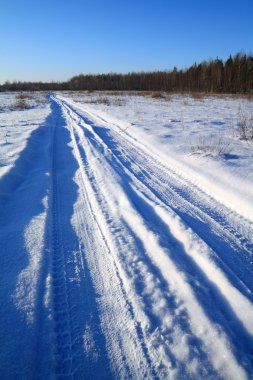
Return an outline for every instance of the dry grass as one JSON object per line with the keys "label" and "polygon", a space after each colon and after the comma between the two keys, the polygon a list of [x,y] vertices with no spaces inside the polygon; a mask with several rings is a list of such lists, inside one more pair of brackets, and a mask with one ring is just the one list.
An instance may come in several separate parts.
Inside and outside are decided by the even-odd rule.
{"label": "dry grass", "polygon": [[192,99],[197,100],[202,100],[205,98],[210,98],[227,99],[225,98],[234,99],[238,99],[253,100],[253,94],[243,94],[237,93],[238,94],[219,93],[214,93],[196,92],[193,92],[189,93],[189,95]]}
{"label": "dry grass", "polygon": [[30,95],[28,94],[20,93],[16,95],[16,99],[19,100],[29,99],[30,97]]}
{"label": "dry grass", "polygon": [[108,97],[99,97],[98,99],[97,97],[96,103],[99,104],[110,105],[110,101]]}
{"label": "dry grass", "polygon": [[206,94],[205,93],[193,92],[189,94],[192,99],[198,101],[203,101],[206,96]]}
{"label": "dry grass", "polygon": [[87,100],[83,99],[85,100],[81,100],[78,102],[89,104],[99,104],[110,105],[110,101],[108,97],[104,97],[105,96],[101,97],[97,97],[92,99]]}
{"label": "dry grass", "polygon": [[22,99],[17,100],[14,107],[16,108],[14,109],[18,109],[21,110],[26,109],[28,108],[28,104],[26,100],[23,98],[24,99],[20,98]]}
{"label": "dry grass", "polygon": [[130,94],[137,96],[141,96],[150,98],[155,99],[161,99],[166,101],[170,101],[172,98],[171,94],[167,92],[155,91],[137,91]]}
{"label": "dry grass", "polygon": [[[82,102],[89,104],[101,104],[109,106],[123,106],[127,103],[124,100],[118,97],[113,98],[109,99],[111,98],[104,96],[99,97],[98,95],[98,97],[91,99],[83,100]],[[114,93],[113,95],[115,95]]]}
{"label": "dry grass", "polygon": [[156,92],[152,92],[150,96],[152,97],[150,98],[157,99],[165,99],[166,97],[164,93],[157,91]]}
{"label": "dry grass", "polygon": [[134,91],[130,93],[132,94],[131,95],[137,96],[141,96],[146,97],[150,96],[150,92],[148,91]]}
{"label": "dry grass", "polygon": [[191,145],[190,150],[190,154],[192,155],[196,154],[208,156],[220,156],[227,155],[231,153],[231,143],[224,136],[220,136],[211,138],[206,136],[199,136],[199,137],[196,143]]}
{"label": "dry grass", "polygon": [[238,121],[237,123],[238,127],[239,137],[244,140],[246,140],[253,141],[253,114],[249,115],[247,115],[240,107],[238,114]]}
{"label": "dry grass", "polygon": [[237,93],[239,94],[221,94],[218,96],[223,97],[234,99],[244,99],[252,101],[253,99],[253,94],[241,94]]}
{"label": "dry grass", "polygon": [[120,98],[115,98],[112,103],[114,106],[124,106],[126,105],[126,101]]}
{"label": "dry grass", "polygon": [[106,91],[105,94],[111,96],[120,96],[127,95],[128,93],[128,91],[118,91],[112,90],[110,91]]}
{"label": "dry grass", "polygon": [[45,97],[39,97],[34,100],[36,104],[41,105],[46,103],[46,101]]}

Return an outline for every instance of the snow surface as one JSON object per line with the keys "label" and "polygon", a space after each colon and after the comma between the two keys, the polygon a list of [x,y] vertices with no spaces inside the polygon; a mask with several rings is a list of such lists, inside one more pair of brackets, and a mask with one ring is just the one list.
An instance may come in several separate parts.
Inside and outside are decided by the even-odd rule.
{"label": "snow surface", "polygon": [[[101,94],[96,93],[61,93],[49,95],[45,104],[29,100],[29,108],[21,111],[14,108],[15,94],[0,94],[0,292],[1,296],[0,323],[1,346],[0,363],[1,378],[58,379],[249,379],[253,378],[253,171],[253,144],[239,139],[237,123],[240,111],[250,116],[253,111],[252,100],[215,97],[196,99],[189,96],[174,95],[167,99],[155,99],[134,94]],[[211,149],[206,153],[198,147],[204,142],[210,142]],[[223,154],[217,154],[217,141],[222,143]]]}

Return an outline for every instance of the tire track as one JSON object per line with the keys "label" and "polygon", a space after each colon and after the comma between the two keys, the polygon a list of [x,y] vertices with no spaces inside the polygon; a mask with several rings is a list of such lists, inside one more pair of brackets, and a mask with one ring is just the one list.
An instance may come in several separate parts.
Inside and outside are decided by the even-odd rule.
{"label": "tire track", "polygon": [[[82,125],[82,121],[69,107],[64,104],[65,109],[68,116],[72,122],[71,122],[73,129],[77,131],[80,147],[78,150],[81,149],[84,141],[87,137],[87,141],[90,142],[90,146],[94,145],[95,149],[97,149],[98,154],[97,158],[96,155],[95,150],[91,147],[91,151],[89,154],[89,159],[93,158],[100,161],[99,154],[103,154],[103,159],[101,158],[101,162],[104,160],[108,162],[109,166],[116,172],[118,173],[121,178],[120,182],[124,183],[124,177],[127,178],[126,174],[126,167],[121,166],[119,160],[113,161],[110,157],[112,153],[110,149],[105,145],[103,141],[98,138],[93,139],[94,132],[90,128],[89,124]],[[93,191],[96,196],[100,193],[99,186],[103,187],[103,178],[101,178],[97,184]],[[94,169],[97,165],[93,159],[91,162],[87,162],[87,166]],[[129,197],[131,192],[129,188],[125,187],[127,185],[123,185],[124,191]],[[94,181],[92,172],[88,178],[88,182],[93,183]],[[86,146],[83,151],[81,156],[83,157],[84,162],[86,162],[85,153]],[[103,171],[103,175],[106,176],[105,166],[102,163]],[[110,212],[109,212],[108,217],[107,224],[110,224]],[[103,203],[104,202],[99,201],[99,207],[101,208]],[[82,127],[85,132],[85,135],[82,135]],[[103,211],[107,214],[105,210],[107,206],[103,207]],[[141,216],[143,211],[138,210]],[[161,250],[157,246],[157,251]],[[207,281],[205,285],[208,285]]]}
{"label": "tire track", "polygon": [[58,126],[54,124],[52,150],[52,154],[51,187],[49,205],[51,212],[51,224],[50,228],[51,232],[51,261],[52,269],[51,273],[52,277],[51,281],[52,287],[52,302],[54,329],[54,345],[55,367],[55,373],[58,378],[66,376],[73,378],[72,365],[73,358],[72,345],[72,339],[70,315],[70,307],[67,287],[66,268],[65,257],[62,242],[62,232],[59,218],[60,214],[58,195],[57,162],[57,139],[56,135]]}
{"label": "tire track", "polygon": [[[251,367],[249,360],[249,352],[252,342],[250,335],[252,324],[236,305],[236,298],[249,311],[250,305],[233,286],[237,285],[242,292],[243,285],[237,281],[233,271],[224,264],[214,252],[210,253],[208,245],[203,250],[203,243],[195,245],[196,251],[184,243],[184,239],[195,239],[191,232],[173,230],[173,224],[178,222],[173,213],[180,216],[183,210],[192,217],[197,216],[192,212],[190,199],[183,203],[189,185],[161,165],[136,146],[124,141],[120,134],[96,125],[76,112],[64,101],[59,100],[59,105],[63,108],[71,130],[75,153],[79,165],[82,179],[81,190],[85,192],[83,204],[88,204],[90,213],[96,227],[95,240],[99,241],[100,247],[94,257],[92,270],[94,283],[101,286],[98,276],[108,272],[101,268],[101,253],[111,259],[121,295],[118,292],[116,298],[124,301],[129,313],[128,320],[135,324],[136,340],[142,342],[142,356],[155,377],[159,367],[155,365],[154,346],[167,348],[163,354],[163,362],[167,367],[167,376],[171,375],[173,366],[179,371],[174,377],[187,376],[192,378],[189,372],[190,363],[183,363],[178,357],[173,358],[174,345],[168,339],[181,329],[182,338],[188,334],[195,339],[195,359],[200,360],[199,373],[208,369],[209,375],[216,376],[221,368],[216,356],[216,350],[226,351],[231,363],[224,358],[224,373],[231,373],[232,368],[243,376]],[[118,349],[114,344],[114,352],[111,358],[117,357],[117,352],[122,351],[121,358],[115,373],[120,373],[119,368],[124,363],[125,373],[139,374],[137,368],[133,369],[134,363],[118,340]],[[164,327],[158,300],[154,295],[159,289],[164,310],[173,321],[174,326],[169,333]],[[198,196],[194,196],[197,203],[192,207],[199,211],[198,205],[207,195],[195,188]],[[213,332],[204,334],[195,319],[196,312],[203,326],[208,326]],[[107,319],[105,335],[110,343],[113,325]],[[148,272],[157,277],[151,292],[147,281]],[[226,318],[232,318],[235,332],[226,323]],[[159,328],[156,332],[146,328],[150,323]],[[210,276],[212,270],[216,273],[217,285]],[[125,314],[122,307],[117,316],[119,320]],[[142,261],[140,266],[135,264],[134,255]],[[241,336],[243,343],[237,344],[236,336]],[[215,266],[211,260],[215,258],[219,265]],[[201,259],[199,253],[204,255],[206,262]],[[173,174],[176,185],[173,189]],[[246,287],[243,292],[249,297]],[[100,272],[93,267],[100,266]],[[245,355],[240,355],[240,347]],[[240,369],[240,359],[244,360]],[[208,303],[205,298],[211,296]],[[120,329],[114,325],[114,331]],[[82,243],[87,242],[87,235]],[[223,226],[217,222],[222,231]],[[216,301],[220,306],[216,308]],[[100,259],[97,255],[100,250]],[[181,288],[185,289],[182,294]]]}
{"label": "tire track", "polygon": [[[54,366],[55,376],[60,379],[64,378],[75,379],[94,377],[94,366],[97,365],[97,369],[109,374],[106,364],[105,350],[102,335],[100,339],[100,348],[92,354],[87,347],[85,351],[85,332],[90,322],[90,318],[93,316],[97,334],[100,335],[99,319],[96,315],[97,311],[95,301],[91,302],[88,298],[93,296],[92,291],[92,285],[83,260],[83,248],[73,226],[74,207],[78,199],[78,184],[74,181],[78,165],[69,145],[71,141],[70,134],[63,117],[61,108],[56,102],[52,101],[52,106],[55,118],[52,136],[52,151],[51,186],[49,194],[49,214],[48,233],[49,249],[51,257],[51,301],[54,343]],[[85,210],[85,205],[81,205]]]}
{"label": "tire track", "polygon": [[[133,335],[130,339],[134,339],[135,351],[139,345],[138,351],[139,350],[143,351],[142,358],[144,368],[142,371],[146,372],[145,377],[150,377],[149,372],[151,373],[153,379],[159,378],[153,366],[145,340],[145,336],[143,332],[141,324],[137,319],[135,315],[134,308],[129,298],[125,289],[124,280],[122,277],[122,272],[119,268],[114,258],[113,251],[114,249],[111,242],[107,240],[106,236],[108,236],[108,231],[105,231],[106,227],[104,223],[101,223],[102,215],[98,219],[99,212],[95,195],[89,183],[91,177],[88,173],[89,167],[88,162],[86,166],[84,154],[81,154],[75,135],[77,126],[70,122],[72,135],[72,139],[76,158],[79,164],[81,175],[82,183],[81,187],[84,199],[84,202],[89,209],[89,212],[97,228],[95,228],[96,234],[96,240],[101,242],[103,246],[100,246],[100,260],[103,250],[105,255],[110,257],[110,261],[113,266],[113,271],[117,277],[110,280],[113,282],[117,281],[120,289],[122,299],[125,304],[124,307],[127,311],[131,320],[132,328],[135,331],[136,337],[131,333]],[[136,378],[137,374],[134,374],[134,363],[132,362],[133,368],[129,367],[130,358],[128,357],[125,348],[119,340],[118,353],[121,353],[121,360],[126,368],[126,374],[131,377]],[[107,321],[109,329],[112,328],[111,322]],[[121,313],[125,314],[126,311],[122,310]],[[116,349],[114,354],[116,358]],[[112,271],[108,268],[109,273]],[[86,245],[87,243],[87,235],[86,237]]]}
{"label": "tire track", "polygon": [[[247,296],[253,293],[252,267],[253,237],[253,227],[251,222],[247,221],[233,211],[228,209],[198,188],[190,183],[173,170],[152,157],[146,150],[142,150],[142,144],[136,141],[128,135],[123,133],[118,126],[114,125],[110,128],[99,127],[86,117],[74,111],[77,117],[91,127],[93,131],[113,155],[116,160],[130,177],[139,183],[145,193],[144,185],[153,195],[153,196],[172,209],[189,225],[196,234],[211,247],[212,247],[217,254],[216,258],[217,264],[221,265],[231,278],[238,277],[237,283],[240,289],[244,286],[244,291]],[[247,228],[243,230],[244,236],[240,231],[240,227],[242,218]],[[68,107],[72,110],[71,106],[68,103]],[[231,253],[229,255],[225,254],[227,252]],[[102,119],[103,123],[107,122]]]}

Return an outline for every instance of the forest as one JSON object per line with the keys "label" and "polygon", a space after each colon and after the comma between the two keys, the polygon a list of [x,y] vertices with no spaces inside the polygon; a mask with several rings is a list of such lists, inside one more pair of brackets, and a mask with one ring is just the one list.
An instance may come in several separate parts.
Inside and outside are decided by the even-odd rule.
{"label": "forest", "polygon": [[98,74],[81,74],[73,77],[69,80],[64,82],[20,82],[22,81],[6,82],[0,86],[0,91],[48,91],[73,90],[71,91],[89,90],[140,91],[157,91],[180,92],[228,93],[253,93],[253,54],[248,54],[239,53],[225,60],[217,58],[204,61],[199,64],[195,63],[191,66],[185,69],[177,69],[175,66],[173,70],[164,71],[144,72],[133,72],[125,74],[116,73]]}

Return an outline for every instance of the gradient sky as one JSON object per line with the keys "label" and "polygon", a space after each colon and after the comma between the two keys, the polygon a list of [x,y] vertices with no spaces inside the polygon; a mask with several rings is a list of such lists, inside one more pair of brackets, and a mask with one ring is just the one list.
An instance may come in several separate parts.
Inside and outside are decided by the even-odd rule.
{"label": "gradient sky", "polygon": [[253,0],[183,0],[179,1],[161,0],[104,0],[4,0],[0,0],[0,83],[16,80],[65,80],[79,73],[120,72],[170,69],[174,67],[183,68],[206,59],[219,57],[223,59],[240,51],[251,54],[253,50]]}

